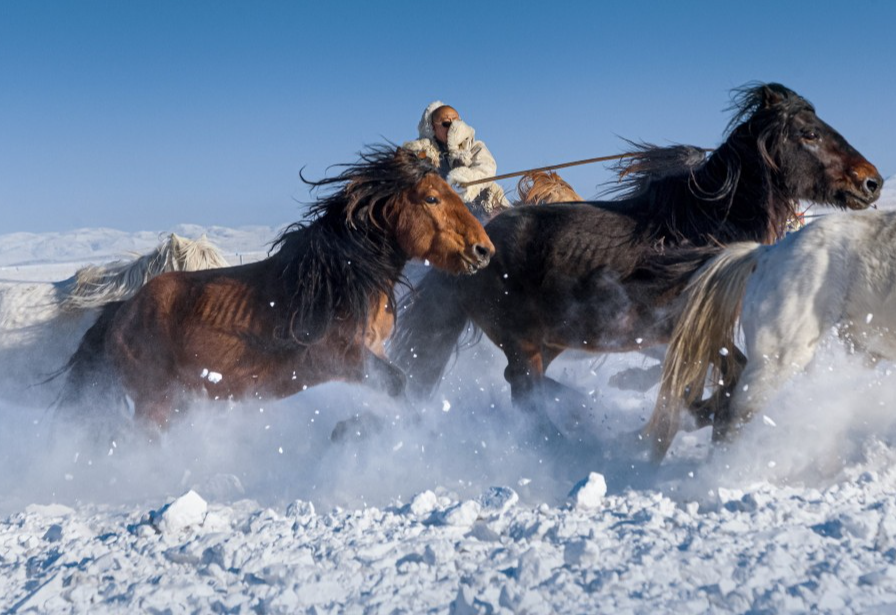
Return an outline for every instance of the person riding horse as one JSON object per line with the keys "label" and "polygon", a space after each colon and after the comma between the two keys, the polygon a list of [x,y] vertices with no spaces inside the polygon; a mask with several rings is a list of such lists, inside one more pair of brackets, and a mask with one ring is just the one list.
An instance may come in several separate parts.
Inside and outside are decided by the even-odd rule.
{"label": "person riding horse", "polygon": [[490,182],[464,187],[464,183],[495,176],[497,167],[495,159],[482,141],[475,139],[475,132],[473,128],[461,120],[458,113],[454,108],[439,101],[434,101],[425,109],[418,125],[419,139],[407,142],[402,147],[426,155],[439,170],[440,175],[454,188],[460,190],[464,202],[476,217],[483,221],[510,207],[502,189],[497,183]]}

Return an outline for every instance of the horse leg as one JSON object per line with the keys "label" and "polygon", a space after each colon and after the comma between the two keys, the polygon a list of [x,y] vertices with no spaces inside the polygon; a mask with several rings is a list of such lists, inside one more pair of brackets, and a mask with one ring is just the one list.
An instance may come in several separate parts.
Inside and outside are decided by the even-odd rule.
{"label": "horse leg", "polygon": [[544,345],[541,349],[541,366],[542,370],[541,383],[543,387],[545,395],[550,399],[562,400],[575,406],[583,405],[587,406],[587,403],[581,403],[589,398],[580,393],[575,389],[559,382],[545,375],[549,365],[566,349],[563,347]]}
{"label": "horse leg", "polygon": [[394,327],[394,311],[389,303],[389,297],[384,293],[379,295],[374,303],[372,314],[367,324],[365,335],[365,345],[374,354],[383,359],[386,359],[385,344],[391,333]]}
{"label": "horse leg", "polygon": [[728,442],[760,411],[766,406],[775,392],[792,376],[805,370],[814,356],[818,338],[808,345],[789,344],[787,340],[777,340],[773,346],[766,345],[758,352],[751,352],[751,356],[761,357],[748,362],[740,377],[732,387],[736,389],[728,403],[721,404],[714,417],[713,424],[713,442]]}
{"label": "horse leg", "polygon": [[721,379],[723,384],[717,387],[714,392],[709,398],[694,402],[688,409],[695,418],[697,429],[713,424],[713,417],[719,414],[726,416],[730,413],[731,400],[738,383],[747,363],[747,358],[737,347],[733,348],[735,362],[733,365],[727,362],[721,364]]}
{"label": "horse leg", "polygon": [[364,352],[364,370],[363,379],[373,388],[384,391],[391,397],[397,397],[404,393],[406,386],[406,376],[399,368],[365,347]]}
{"label": "horse leg", "polygon": [[157,395],[140,395],[139,393],[132,397],[134,405],[134,420],[149,436],[151,441],[158,438],[168,430],[175,409],[173,397],[165,391]]}
{"label": "horse leg", "polygon": [[513,404],[533,413],[539,412],[540,408],[541,386],[544,374],[543,363],[542,346],[525,342],[512,342],[501,344],[508,361],[504,374],[505,380],[511,385],[511,397]]}
{"label": "horse leg", "polygon": [[[373,388],[385,392],[392,397],[403,396],[406,386],[406,376],[401,370],[365,346],[363,353],[363,372],[358,379],[366,383]],[[354,437],[360,438],[372,433],[381,432],[385,425],[385,419],[371,412],[361,412],[337,423],[331,432],[330,440],[335,443],[344,442]]]}
{"label": "horse leg", "polygon": [[544,377],[545,361],[547,357],[548,363],[560,353],[535,344],[524,342],[517,342],[503,345],[504,351],[508,359],[508,364],[504,375],[511,387],[511,397],[513,405],[520,408],[536,420],[535,430],[546,437],[555,435],[561,431],[551,420],[547,412],[548,399],[561,399],[572,390],[551,379]]}

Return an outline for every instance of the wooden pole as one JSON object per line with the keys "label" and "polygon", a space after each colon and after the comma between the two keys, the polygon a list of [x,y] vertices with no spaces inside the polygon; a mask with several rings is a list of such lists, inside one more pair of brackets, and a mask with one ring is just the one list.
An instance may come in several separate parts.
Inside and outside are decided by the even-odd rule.
{"label": "wooden pole", "polygon": [[[471,186],[493,181],[519,176],[534,172],[554,170],[573,166],[605,161],[616,160],[628,157],[633,157],[640,154],[634,152],[593,158],[570,162],[536,168],[510,173],[504,174],[463,183],[458,185],[465,188]],[[704,152],[709,152],[714,150],[702,148]]]}

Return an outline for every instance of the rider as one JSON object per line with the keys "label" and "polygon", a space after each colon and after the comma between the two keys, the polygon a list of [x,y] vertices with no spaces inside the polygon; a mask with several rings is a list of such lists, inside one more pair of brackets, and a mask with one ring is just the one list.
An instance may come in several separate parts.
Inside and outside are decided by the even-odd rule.
{"label": "rider", "polygon": [[405,143],[404,148],[423,153],[438,167],[442,177],[461,192],[462,198],[474,215],[484,221],[510,206],[501,187],[493,181],[464,187],[464,183],[494,176],[497,168],[495,160],[483,142],[475,139],[475,129],[462,121],[454,108],[438,100],[427,106],[418,125],[419,139]]}

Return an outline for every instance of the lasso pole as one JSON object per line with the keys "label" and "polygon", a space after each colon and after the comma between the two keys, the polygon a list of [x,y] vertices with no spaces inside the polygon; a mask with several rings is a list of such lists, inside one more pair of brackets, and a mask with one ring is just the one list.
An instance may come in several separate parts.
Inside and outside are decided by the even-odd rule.
{"label": "lasso pole", "polygon": [[[638,153],[625,153],[614,155],[597,157],[576,161],[541,167],[510,173],[495,176],[462,183],[458,185],[464,188],[483,183],[524,175],[528,173],[553,170],[574,166],[620,159],[628,157],[633,157],[638,155]],[[705,152],[714,151],[710,149],[700,148]]]}

